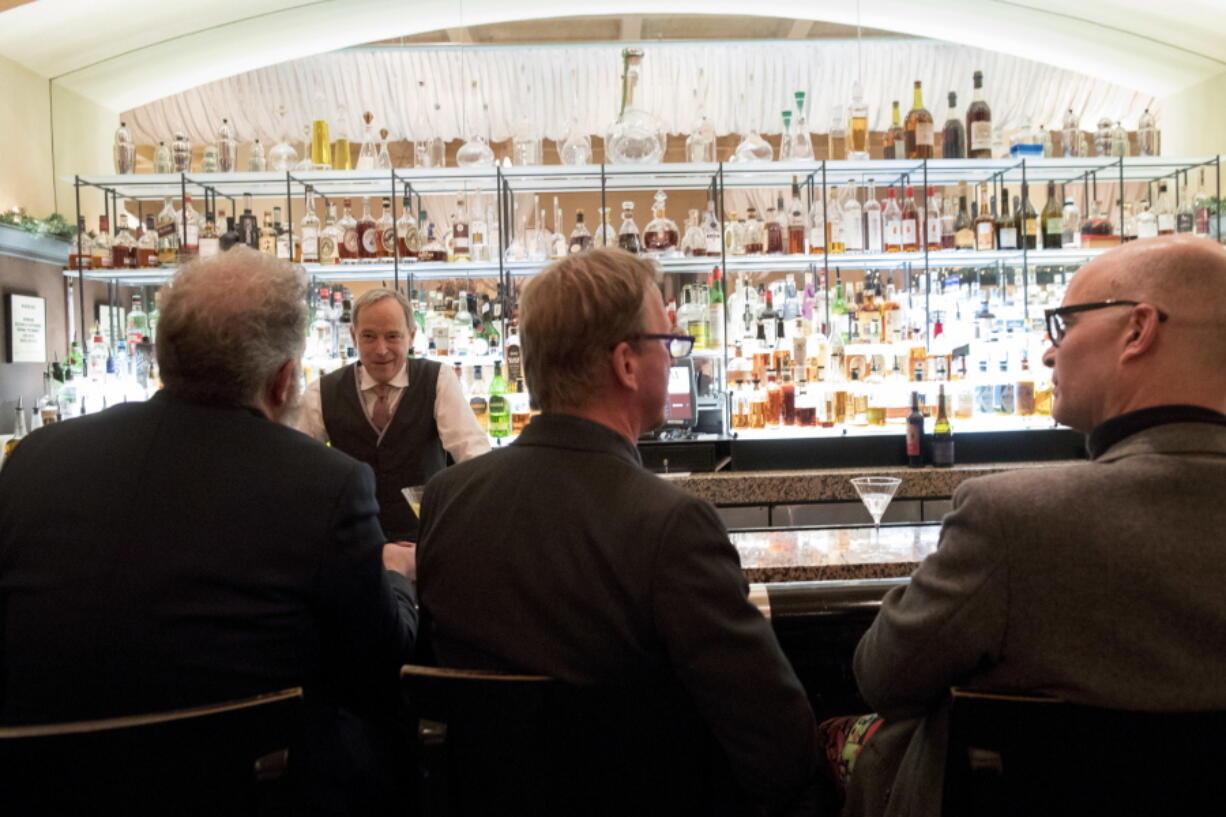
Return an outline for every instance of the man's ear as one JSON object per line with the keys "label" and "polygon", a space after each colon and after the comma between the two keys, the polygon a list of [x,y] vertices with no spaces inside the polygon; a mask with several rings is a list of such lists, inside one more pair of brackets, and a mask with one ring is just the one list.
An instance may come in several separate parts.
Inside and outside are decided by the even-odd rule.
{"label": "man's ear", "polygon": [[617,344],[610,356],[610,366],[613,377],[620,387],[632,391],[637,391],[638,358],[629,342],[624,341]]}
{"label": "man's ear", "polygon": [[289,359],[282,364],[275,374],[270,382],[266,396],[270,408],[278,410],[287,405],[293,393],[298,372],[295,360]]}
{"label": "man's ear", "polygon": [[1128,362],[1140,357],[1149,352],[1157,341],[1158,327],[1161,321],[1158,310],[1150,304],[1140,304],[1132,308],[1126,329],[1127,335],[1124,348],[1121,355],[1121,362]]}

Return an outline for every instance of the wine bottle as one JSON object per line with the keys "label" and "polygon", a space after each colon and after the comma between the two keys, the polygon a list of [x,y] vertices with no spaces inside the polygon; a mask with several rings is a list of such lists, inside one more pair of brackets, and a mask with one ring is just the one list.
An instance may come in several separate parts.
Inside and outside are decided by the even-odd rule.
{"label": "wine bottle", "polygon": [[912,390],[911,399],[911,411],[907,417],[906,438],[907,463],[908,467],[918,468],[923,466],[922,446],[923,428],[923,416],[919,409],[918,392]]}
{"label": "wine bottle", "polygon": [[932,451],[932,459],[934,467],[951,467],[954,463],[954,442],[951,426],[947,417],[945,391],[942,383],[939,388],[938,401],[938,413],[933,432]]}

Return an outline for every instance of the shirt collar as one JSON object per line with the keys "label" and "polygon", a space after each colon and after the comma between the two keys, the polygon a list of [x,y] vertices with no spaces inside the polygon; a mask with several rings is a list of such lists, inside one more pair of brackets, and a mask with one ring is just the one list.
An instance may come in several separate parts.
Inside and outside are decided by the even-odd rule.
{"label": "shirt collar", "polygon": [[1112,447],[1129,436],[1159,425],[1183,422],[1214,423],[1226,426],[1226,415],[1204,407],[1188,405],[1163,405],[1137,410],[1114,417],[1104,422],[1091,431],[1087,438],[1087,450],[1091,459],[1098,459]]}
{"label": "shirt collar", "polygon": [[[372,389],[378,384],[375,380],[360,363],[357,364],[358,380],[358,385],[361,392],[366,392]],[[407,360],[405,364],[395,376],[389,381],[389,385],[395,388],[402,389],[408,387]]]}
{"label": "shirt collar", "polygon": [[600,423],[577,416],[558,413],[545,413],[533,417],[513,445],[552,447],[611,454],[641,466],[642,462],[636,445],[614,430]]}

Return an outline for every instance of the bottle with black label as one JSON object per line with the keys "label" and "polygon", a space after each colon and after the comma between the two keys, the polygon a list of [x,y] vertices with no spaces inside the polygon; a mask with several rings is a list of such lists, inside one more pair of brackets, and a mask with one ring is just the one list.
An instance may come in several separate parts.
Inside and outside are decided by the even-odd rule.
{"label": "bottle with black label", "polygon": [[918,391],[912,391],[911,400],[911,411],[907,417],[906,436],[907,466],[917,468],[923,466],[922,446],[923,430],[923,416],[919,407]]}

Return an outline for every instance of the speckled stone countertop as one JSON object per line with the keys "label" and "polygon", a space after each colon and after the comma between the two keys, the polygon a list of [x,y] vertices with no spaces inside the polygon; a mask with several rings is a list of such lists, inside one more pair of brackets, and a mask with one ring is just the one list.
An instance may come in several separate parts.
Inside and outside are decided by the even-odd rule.
{"label": "speckled stone countertop", "polygon": [[758,471],[700,474],[671,478],[676,485],[716,505],[765,505],[833,501],[856,501],[858,497],[849,481],[851,477],[869,475],[894,476],[903,480],[894,499],[949,497],[960,482],[974,477],[1026,468],[1045,468],[1069,464],[1076,461],[1053,461],[959,465],[949,468],[932,468],[913,469],[905,467],[820,469],[800,471]]}
{"label": "speckled stone countertop", "polygon": [[732,532],[729,537],[738,550],[747,580],[752,583],[769,583],[907,577],[926,556],[936,550],[941,528],[939,524],[882,525],[878,536],[871,527],[788,529]]}

